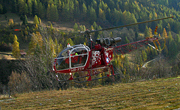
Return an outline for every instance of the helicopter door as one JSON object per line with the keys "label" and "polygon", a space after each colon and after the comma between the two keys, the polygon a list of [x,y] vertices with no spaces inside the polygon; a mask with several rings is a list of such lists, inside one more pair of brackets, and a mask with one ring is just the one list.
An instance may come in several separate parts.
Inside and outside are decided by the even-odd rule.
{"label": "helicopter door", "polygon": [[74,48],[71,53],[71,59],[70,60],[72,69],[73,68],[78,67],[85,66],[88,56],[88,52],[87,52],[86,48],[80,47],[78,48]]}

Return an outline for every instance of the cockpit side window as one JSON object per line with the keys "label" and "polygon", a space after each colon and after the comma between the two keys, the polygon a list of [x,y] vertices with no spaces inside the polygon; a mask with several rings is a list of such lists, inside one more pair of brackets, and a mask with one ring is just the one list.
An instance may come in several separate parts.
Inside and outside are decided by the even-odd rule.
{"label": "cockpit side window", "polygon": [[57,60],[57,68],[58,70],[67,69],[69,68],[69,54],[72,48],[67,48],[64,50],[58,55]]}

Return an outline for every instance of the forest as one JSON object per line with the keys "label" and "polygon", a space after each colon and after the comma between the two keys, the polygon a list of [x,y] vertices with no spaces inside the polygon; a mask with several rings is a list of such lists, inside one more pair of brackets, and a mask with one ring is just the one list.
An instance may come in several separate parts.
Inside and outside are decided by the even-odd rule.
{"label": "forest", "polygon": [[[163,44],[159,48],[162,52],[159,52],[150,47],[145,47],[129,54],[122,56],[123,55],[118,55],[113,62],[114,68],[119,75],[116,79],[120,82],[129,82],[141,79],[149,79],[175,76],[179,75],[180,65],[180,52],[179,54],[180,46],[180,4],[179,0],[169,1],[171,0],[0,0],[0,17],[7,19],[7,23],[0,23],[0,43],[1,51],[12,51],[13,56],[18,59],[15,61],[9,61],[3,58],[0,68],[0,75],[4,77],[0,77],[0,85],[8,85],[13,92],[22,92],[32,90],[37,90],[57,88],[61,88],[62,85],[57,82],[54,73],[50,72],[52,68],[53,58],[57,56],[60,51],[69,43],[72,45],[81,43],[86,45],[87,41],[86,37],[56,29],[53,24],[57,22],[68,22],[73,21],[73,32],[80,31],[84,31],[87,29],[94,30],[133,23],[160,18],[173,16],[173,19],[164,20],[138,25],[116,30],[112,30],[111,32],[97,32],[92,35],[93,40],[104,37],[108,37],[119,36],[123,38],[121,44],[123,44],[139,40],[153,35],[155,27],[159,26],[157,31],[160,36],[166,39],[166,42],[162,41],[159,43]],[[19,60],[20,54],[21,44],[26,44],[27,59],[23,61]],[[6,13],[13,13],[19,16],[21,23],[14,22],[15,20],[7,18]],[[144,63],[156,58],[159,59],[155,64],[151,64],[149,68],[143,69],[141,68]],[[98,80],[95,84],[104,84],[107,82],[111,82],[108,78],[102,82],[102,80]],[[21,28],[19,32],[12,31],[17,28]],[[90,25],[81,25],[82,21],[87,23]],[[41,25],[43,21],[47,22],[46,26]],[[28,20],[29,18],[33,18],[33,23]],[[76,86],[79,87],[86,86],[86,84]],[[17,86],[22,88],[18,89],[17,90]],[[2,68],[10,68],[7,70]],[[74,76],[78,76],[76,72]]]}

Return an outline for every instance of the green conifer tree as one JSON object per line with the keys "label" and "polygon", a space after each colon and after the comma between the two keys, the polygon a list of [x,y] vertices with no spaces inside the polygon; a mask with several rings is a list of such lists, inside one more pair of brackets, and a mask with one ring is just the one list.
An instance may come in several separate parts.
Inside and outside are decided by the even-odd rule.
{"label": "green conifer tree", "polygon": [[106,19],[106,17],[104,12],[100,7],[99,10],[99,16],[98,17],[103,21],[107,20]]}
{"label": "green conifer tree", "polygon": [[21,15],[25,14],[25,4],[24,0],[18,0],[18,4],[19,10],[18,8],[19,11],[20,16]]}
{"label": "green conifer tree", "polygon": [[65,18],[62,20],[69,21],[70,19],[70,15],[71,17],[70,13],[69,9],[70,11],[69,4],[64,4],[64,9],[63,7],[61,15]]}
{"label": "green conifer tree", "polygon": [[145,37],[150,37],[149,28],[146,26],[144,34]]}
{"label": "green conifer tree", "polygon": [[89,17],[88,20],[90,23],[91,24],[96,21],[97,18],[95,9],[93,7],[89,7],[88,9],[88,13]]}
{"label": "green conifer tree", "polygon": [[3,14],[3,7],[0,3],[0,14]]}
{"label": "green conifer tree", "polygon": [[50,4],[48,4],[46,17],[47,17],[48,20],[50,20],[51,13],[51,9]]}
{"label": "green conifer tree", "polygon": [[70,16],[70,20],[73,20],[74,18],[74,10],[75,10],[74,6],[74,2],[72,1],[70,1],[69,4],[69,10]]}
{"label": "green conifer tree", "polygon": [[16,13],[18,9],[17,6],[18,8],[17,1],[16,0],[12,0],[12,7],[11,11],[15,13]]}
{"label": "green conifer tree", "polygon": [[23,23],[21,24],[26,25],[28,24],[28,20],[26,14],[23,20]]}
{"label": "green conifer tree", "polygon": [[77,23],[75,23],[73,29],[75,30],[73,31],[78,31],[78,27]]}
{"label": "green conifer tree", "polygon": [[82,8],[82,16],[83,20],[86,20],[87,12],[87,8],[85,4],[86,3],[83,3]]}
{"label": "green conifer tree", "polygon": [[37,0],[33,0],[32,5],[32,14],[34,15],[38,15],[38,4]]}
{"label": "green conifer tree", "polygon": [[28,7],[28,14],[31,15],[32,15],[32,1],[30,0],[27,1]]}
{"label": "green conifer tree", "polygon": [[44,18],[45,16],[45,9],[44,5],[40,2],[38,5],[38,15],[40,18]]}
{"label": "green conifer tree", "polygon": [[55,14],[52,15],[53,19],[53,21],[58,21],[59,20],[59,16],[57,7],[56,4],[53,8],[53,13]]}

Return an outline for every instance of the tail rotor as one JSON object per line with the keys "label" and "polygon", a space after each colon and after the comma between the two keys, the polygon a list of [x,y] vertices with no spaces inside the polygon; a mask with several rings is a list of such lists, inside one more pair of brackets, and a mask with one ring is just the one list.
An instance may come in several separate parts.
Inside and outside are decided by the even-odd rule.
{"label": "tail rotor", "polygon": [[[166,42],[165,38],[160,37],[157,32],[158,26],[156,26],[154,33],[154,35],[148,38],[153,38],[152,43],[153,41],[154,46],[150,44],[148,44],[149,46],[158,51],[162,51],[165,47]],[[158,45],[160,47],[161,45],[159,41],[160,40],[163,39],[164,40],[164,44],[163,48],[159,48],[158,49]]]}

